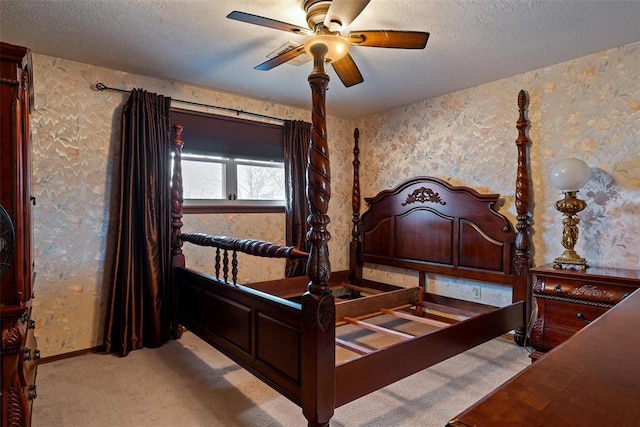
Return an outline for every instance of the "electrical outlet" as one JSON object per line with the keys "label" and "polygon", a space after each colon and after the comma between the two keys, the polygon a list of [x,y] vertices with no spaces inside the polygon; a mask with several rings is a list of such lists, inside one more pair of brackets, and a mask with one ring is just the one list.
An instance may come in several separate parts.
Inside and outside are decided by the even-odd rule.
{"label": "electrical outlet", "polygon": [[472,296],[477,299],[480,299],[481,297],[481,288],[477,286],[473,286],[475,287],[472,287]]}

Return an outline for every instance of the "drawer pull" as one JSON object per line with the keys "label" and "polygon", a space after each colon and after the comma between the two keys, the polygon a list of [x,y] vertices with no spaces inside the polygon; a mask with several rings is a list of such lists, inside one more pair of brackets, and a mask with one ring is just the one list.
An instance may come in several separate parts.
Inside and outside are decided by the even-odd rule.
{"label": "drawer pull", "polygon": [[557,284],[554,287],[554,291],[557,292],[562,292],[562,290],[561,285]]}
{"label": "drawer pull", "polygon": [[591,323],[591,320],[587,320],[583,314],[579,312],[578,314],[577,312],[577,318],[584,321],[587,324]]}

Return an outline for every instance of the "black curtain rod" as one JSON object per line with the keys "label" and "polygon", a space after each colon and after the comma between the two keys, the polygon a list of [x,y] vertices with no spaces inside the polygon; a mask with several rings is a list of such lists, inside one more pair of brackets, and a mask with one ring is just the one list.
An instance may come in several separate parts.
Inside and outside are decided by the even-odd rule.
{"label": "black curtain rod", "polygon": [[[217,109],[236,113],[238,115],[242,114],[282,122],[285,120],[280,118],[260,114],[231,108],[212,105],[188,101],[181,100],[172,98],[172,102],[177,102],[191,105]],[[124,93],[130,93],[130,90],[109,87],[98,81],[93,87],[98,91],[104,91],[106,90],[119,92]]]}

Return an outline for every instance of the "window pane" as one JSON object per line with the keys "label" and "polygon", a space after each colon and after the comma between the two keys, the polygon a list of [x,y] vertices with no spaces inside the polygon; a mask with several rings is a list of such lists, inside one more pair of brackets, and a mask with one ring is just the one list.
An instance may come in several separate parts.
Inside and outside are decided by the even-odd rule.
{"label": "window pane", "polygon": [[237,164],[237,196],[238,200],[285,200],[284,185],[284,165],[279,163],[277,167],[245,164]]}
{"label": "window pane", "polygon": [[182,159],[182,168],[184,192],[184,199],[226,199],[225,167],[224,163],[204,161],[195,161]]}

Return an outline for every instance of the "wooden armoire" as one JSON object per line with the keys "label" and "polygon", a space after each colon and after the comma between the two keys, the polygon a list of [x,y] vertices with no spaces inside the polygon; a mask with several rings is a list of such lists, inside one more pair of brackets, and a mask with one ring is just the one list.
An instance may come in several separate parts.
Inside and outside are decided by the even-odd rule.
{"label": "wooden armoire", "polygon": [[[13,252],[0,279],[1,365],[2,371],[1,382],[2,426],[29,426],[31,422],[31,412],[32,402],[36,395],[35,379],[37,362],[39,356],[34,337],[35,322],[31,318],[31,305],[34,274],[32,255],[31,195],[30,134],[29,128],[30,82],[29,76],[31,72],[30,55],[28,49],[0,42],[0,203],[8,213],[15,229]],[[7,240],[2,240],[1,244],[8,248]]]}

